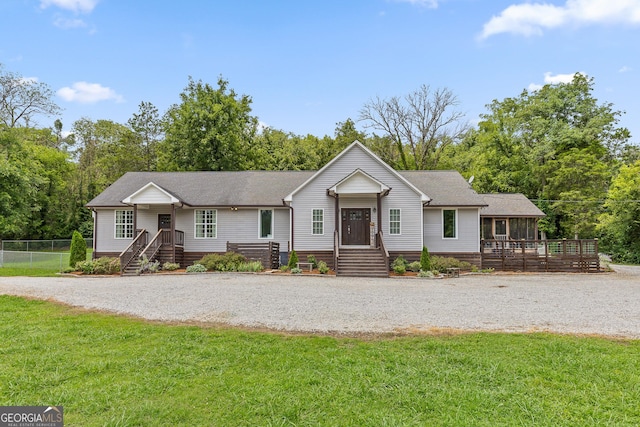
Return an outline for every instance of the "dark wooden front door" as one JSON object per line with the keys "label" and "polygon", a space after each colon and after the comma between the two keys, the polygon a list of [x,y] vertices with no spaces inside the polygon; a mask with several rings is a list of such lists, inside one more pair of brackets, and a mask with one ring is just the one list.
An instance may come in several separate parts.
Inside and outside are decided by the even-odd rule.
{"label": "dark wooden front door", "polygon": [[171,230],[171,214],[158,214],[158,230],[163,229]]}
{"label": "dark wooden front door", "polygon": [[370,240],[369,228],[370,220],[370,209],[358,208],[343,208],[341,212],[342,216],[342,245],[370,245]]}

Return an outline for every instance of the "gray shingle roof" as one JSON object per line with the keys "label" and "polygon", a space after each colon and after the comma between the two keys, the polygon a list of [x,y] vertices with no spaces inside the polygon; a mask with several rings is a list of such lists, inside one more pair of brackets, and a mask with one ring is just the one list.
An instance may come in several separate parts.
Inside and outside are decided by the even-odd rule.
{"label": "gray shingle roof", "polygon": [[186,204],[196,206],[275,206],[282,205],[282,198],[288,194],[312,175],[314,171],[242,171],[232,172],[225,171],[221,172],[128,172],[88,203],[88,207],[107,207],[122,206],[122,200],[150,182],[154,183],[175,196]]}
{"label": "gray shingle roof", "polygon": [[[293,191],[313,175],[316,171],[262,171],[212,172],[128,172],[86,205],[90,207],[115,207],[124,205],[120,202],[150,182],[156,184],[188,205],[197,206],[282,206],[282,199]],[[473,190],[457,171],[398,171],[412,184],[432,199],[430,206],[485,206],[485,200]]]}
{"label": "gray shingle roof", "polygon": [[457,171],[445,170],[437,170],[433,171],[398,171],[403,176],[420,190],[429,196],[432,200],[428,206],[457,206],[480,207],[486,204],[484,199],[472,189],[468,183]]}
{"label": "gray shingle roof", "polygon": [[488,206],[481,209],[480,216],[497,216],[542,217],[547,216],[528,199],[523,194],[517,193],[513,194],[507,193],[500,193],[496,194],[481,194]]}

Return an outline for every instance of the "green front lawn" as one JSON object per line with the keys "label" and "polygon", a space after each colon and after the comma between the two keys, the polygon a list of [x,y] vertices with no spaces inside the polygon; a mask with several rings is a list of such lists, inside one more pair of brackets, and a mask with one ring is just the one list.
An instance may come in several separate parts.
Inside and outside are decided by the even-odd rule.
{"label": "green front lawn", "polygon": [[303,336],[192,326],[158,324],[115,316],[91,313],[46,302],[0,295],[0,405],[64,405],[66,426],[141,425],[237,426],[344,425],[360,426],[403,425],[640,425],[640,341],[622,341],[541,334],[498,334],[480,333],[446,336],[393,337],[370,339]]}

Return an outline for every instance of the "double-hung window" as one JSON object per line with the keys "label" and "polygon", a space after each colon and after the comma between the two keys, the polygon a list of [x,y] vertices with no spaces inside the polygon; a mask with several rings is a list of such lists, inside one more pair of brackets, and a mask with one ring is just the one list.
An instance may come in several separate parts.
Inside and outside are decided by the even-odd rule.
{"label": "double-hung window", "polygon": [[443,234],[443,238],[448,239],[457,239],[457,210],[448,210],[446,209],[442,211]]}
{"label": "double-hung window", "polygon": [[312,235],[324,235],[324,209],[312,209]]}
{"label": "double-hung window", "polygon": [[195,238],[199,239],[212,238],[217,238],[217,210],[211,209],[196,209],[195,212]]}
{"label": "double-hung window", "polygon": [[401,209],[389,209],[389,235],[401,235]]}
{"label": "double-hung window", "polygon": [[133,210],[115,210],[115,239],[132,239],[134,234],[133,225]]}

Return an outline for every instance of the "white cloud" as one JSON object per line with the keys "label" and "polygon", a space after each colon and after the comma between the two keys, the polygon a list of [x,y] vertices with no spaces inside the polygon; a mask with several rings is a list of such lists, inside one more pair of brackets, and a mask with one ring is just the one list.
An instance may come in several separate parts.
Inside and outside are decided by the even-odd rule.
{"label": "white cloud", "polygon": [[528,87],[528,91],[534,91],[542,89],[544,85],[548,84],[552,84],[571,83],[573,79],[576,74],[580,74],[586,76],[587,74],[583,72],[574,73],[566,74],[556,74],[554,75],[550,72],[544,72],[544,84],[531,83]]}
{"label": "white cloud", "polygon": [[124,102],[124,98],[109,87],[105,87],[100,84],[81,81],[73,83],[71,87],[63,87],[57,91],[57,95],[66,101],[71,102],[77,102],[87,104],[94,103],[102,101],[113,100],[117,102]]}
{"label": "white cloud", "polygon": [[484,25],[480,38],[485,39],[495,34],[506,33],[518,34],[524,36],[541,35],[545,29],[555,28],[567,25],[612,24],[640,24],[640,0],[567,0],[563,7],[545,3],[527,3],[512,5],[503,10],[498,16],[494,16]]}
{"label": "white cloud", "polygon": [[21,77],[19,80],[20,84],[23,84],[28,85],[37,83],[40,80],[36,77]]}
{"label": "white cloud", "polygon": [[54,6],[63,9],[69,10],[74,12],[89,13],[95,8],[99,1],[100,0],[40,0],[40,7],[44,9],[50,6]]}
{"label": "white cloud", "polygon": [[618,72],[620,73],[624,73],[629,72],[633,69],[630,67],[625,65],[621,68],[620,68]]}
{"label": "white cloud", "polygon": [[54,20],[54,25],[59,28],[64,29],[83,28],[88,26],[82,19],[69,19],[59,16]]}
{"label": "white cloud", "polygon": [[396,2],[400,2],[409,3],[413,5],[431,8],[437,8],[438,6],[438,0],[395,0]]}

